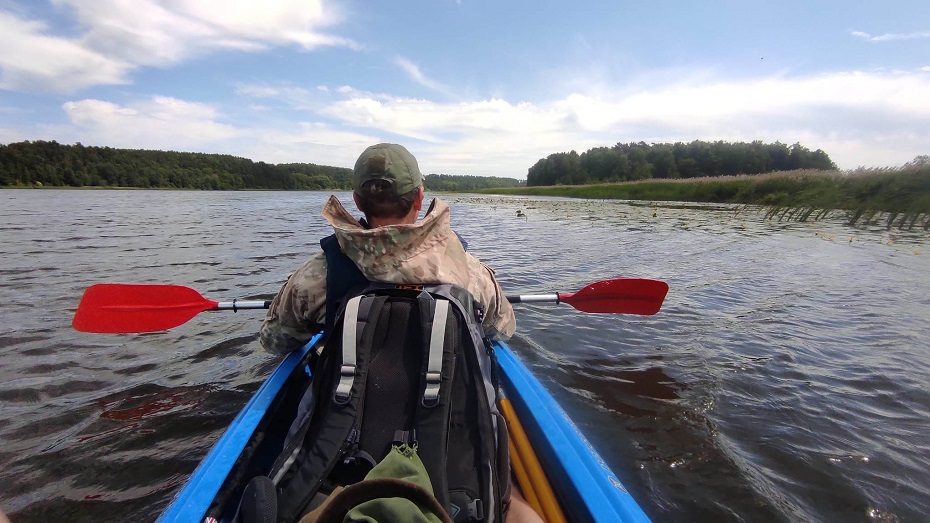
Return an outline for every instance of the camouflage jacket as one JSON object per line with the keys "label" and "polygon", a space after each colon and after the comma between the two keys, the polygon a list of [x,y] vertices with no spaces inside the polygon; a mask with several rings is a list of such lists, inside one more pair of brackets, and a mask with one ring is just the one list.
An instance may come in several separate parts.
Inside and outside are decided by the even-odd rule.
{"label": "camouflage jacket", "polygon": [[[485,308],[484,328],[490,336],[502,339],[508,338],[515,332],[515,319],[513,311],[494,276],[494,271],[466,251],[450,226],[450,209],[443,200],[436,199],[423,219],[414,224],[396,225],[367,229],[348,212],[334,195],[323,207],[322,215],[333,226],[340,248],[360,269],[369,280],[392,283],[450,283],[468,290]],[[304,344],[324,321],[326,292],[326,259],[322,251],[309,259],[292,274],[272,302],[260,332],[261,343],[270,353],[282,354],[295,350]]]}

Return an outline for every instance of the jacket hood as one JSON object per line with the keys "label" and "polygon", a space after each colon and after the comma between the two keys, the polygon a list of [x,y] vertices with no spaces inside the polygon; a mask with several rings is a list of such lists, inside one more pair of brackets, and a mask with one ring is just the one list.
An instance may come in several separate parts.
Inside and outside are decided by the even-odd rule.
{"label": "jacket hood", "polygon": [[434,199],[424,217],[416,223],[385,226],[368,229],[349,213],[335,195],[330,197],[322,210],[322,216],[333,226],[336,237],[343,252],[354,261],[368,278],[383,281],[396,281],[405,271],[405,262],[426,252],[442,252],[446,250],[451,239],[457,239],[451,231],[451,213],[447,204],[439,199]]}

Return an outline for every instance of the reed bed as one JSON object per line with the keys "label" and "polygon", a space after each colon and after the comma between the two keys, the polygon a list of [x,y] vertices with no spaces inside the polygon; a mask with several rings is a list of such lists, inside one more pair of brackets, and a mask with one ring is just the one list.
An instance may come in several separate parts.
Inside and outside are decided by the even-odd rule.
{"label": "reed bed", "polygon": [[918,226],[930,231],[930,163],[894,168],[863,168],[847,171],[803,170],[763,174],[664,180],[654,179],[623,183],[562,186],[508,188],[483,191],[492,193],[606,199],[661,201],[679,201],[759,205],[767,208],[766,219],[805,221],[842,214],[850,225],[881,222],[889,228],[913,229]]}

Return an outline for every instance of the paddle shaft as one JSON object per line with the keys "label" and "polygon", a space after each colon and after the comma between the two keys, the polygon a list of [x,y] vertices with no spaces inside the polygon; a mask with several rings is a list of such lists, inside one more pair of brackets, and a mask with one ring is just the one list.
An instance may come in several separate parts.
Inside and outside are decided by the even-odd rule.
{"label": "paddle shaft", "polygon": [[[233,301],[222,302],[218,302],[216,307],[211,310],[234,310],[232,311],[251,309],[266,309],[270,307],[271,301],[243,300],[234,299]],[[559,294],[555,294],[523,295],[511,295],[505,297],[511,303],[560,303]]]}
{"label": "paddle shaft", "polygon": [[525,295],[512,295],[506,297],[509,302],[513,304],[518,303],[560,303],[560,298],[557,293],[555,294]]}
{"label": "paddle shaft", "polygon": [[[232,311],[251,309],[269,309],[271,300],[262,301],[256,300],[241,300],[235,299],[231,301],[218,302],[216,307],[211,310],[234,310]],[[560,299],[558,293],[552,294],[526,295],[509,295],[505,297],[511,304],[522,303],[559,303]]]}
{"label": "paddle shaft", "polygon": [[231,301],[219,302],[218,301],[216,307],[211,310],[231,310],[235,312],[239,310],[268,309],[272,301],[268,300],[264,301],[254,300],[242,300],[234,299]]}

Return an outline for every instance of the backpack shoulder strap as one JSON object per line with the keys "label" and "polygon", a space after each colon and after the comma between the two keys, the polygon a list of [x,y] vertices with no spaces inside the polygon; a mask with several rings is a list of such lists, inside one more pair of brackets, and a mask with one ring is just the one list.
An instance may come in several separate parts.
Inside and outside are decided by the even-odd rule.
{"label": "backpack shoulder strap", "polygon": [[327,268],[326,277],[326,316],[325,331],[328,333],[333,331],[340,309],[340,305],[347,296],[354,293],[351,291],[367,286],[370,282],[351,259],[342,252],[335,234],[320,239],[320,244],[326,257]]}
{"label": "backpack shoulder strap", "polygon": [[425,375],[425,385],[423,394],[421,398],[421,405],[428,407],[435,406],[439,400],[443,361],[443,355],[447,320],[449,312],[449,302],[445,300],[431,300],[435,303],[429,331],[427,354],[427,363]]}
{"label": "backpack shoulder strap", "polygon": [[345,404],[350,398],[351,389],[354,383],[357,362],[359,310],[363,296],[356,296],[348,301],[345,308],[342,337],[342,358],[339,381],[334,392],[334,401],[338,404]]}

